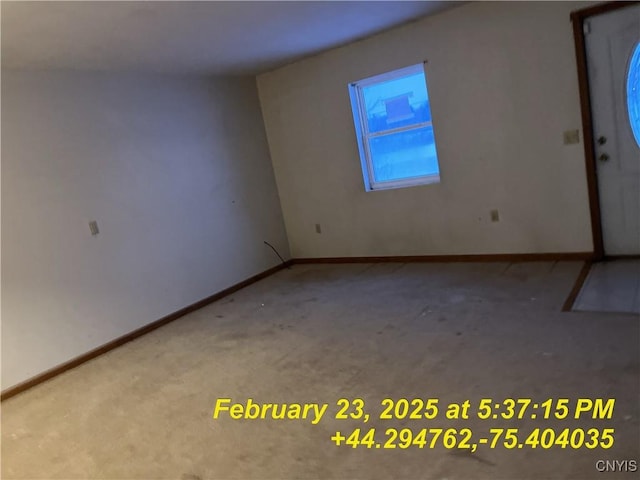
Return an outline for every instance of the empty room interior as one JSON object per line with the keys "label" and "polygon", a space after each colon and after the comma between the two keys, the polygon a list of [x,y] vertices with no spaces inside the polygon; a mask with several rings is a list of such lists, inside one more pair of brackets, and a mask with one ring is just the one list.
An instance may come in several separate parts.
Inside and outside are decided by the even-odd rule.
{"label": "empty room interior", "polygon": [[640,4],[636,2],[433,2],[429,1],[115,2],[1,1],[1,477],[8,479],[345,479],[514,480],[636,478],[640,454]]}

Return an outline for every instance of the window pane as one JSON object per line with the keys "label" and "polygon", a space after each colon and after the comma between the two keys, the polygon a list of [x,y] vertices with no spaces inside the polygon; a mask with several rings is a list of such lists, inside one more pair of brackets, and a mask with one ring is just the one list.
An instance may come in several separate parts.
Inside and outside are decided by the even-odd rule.
{"label": "window pane", "polygon": [[417,123],[431,121],[430,111],[424,73],[420,72],[408,76],[374,84],[363,88],[363,93],[369,132],[373,133]]}
{"label": "window pane", "polygon": [[439,174],[433,127],[423,127],[421,128],[371,138],[369,143],[375,181],[380,182],[396,180],[414,177]]}
{"label": "window pane", "polygon": [[636,142],[640,147],[640,43],[636,46],[631,59],[627,81],[627,102],[629,118],[631,126]]}
{"label": "window pane", "polygon": [[364,79],[350,84],[349,89],[358,145],[360,153],[365,186],[367,191],[432,183],[439,181],[439,170],[425,74],[423,64],[417,64]]}

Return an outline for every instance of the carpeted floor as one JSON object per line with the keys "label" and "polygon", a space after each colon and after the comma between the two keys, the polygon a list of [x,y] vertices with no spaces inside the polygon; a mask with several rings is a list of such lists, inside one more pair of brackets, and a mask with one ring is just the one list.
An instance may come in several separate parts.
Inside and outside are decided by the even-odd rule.
{"label": "carpeted floor", "polygon": [[[2,479],[354,479],[602,479],[631,478],[630,473],[598,473],[597,460],[640,460],[639,386],[640,326],[637,315],[559,311],[582,266],[580,262],[534,262],[530,263],[298,265],[259,282],[39,386],[2,403]],[[213,420],[216,401],[228,397],[233,402],[328,404],[324,417],[316,424],[306,419],[233,420],[227,410]],[[559,444],[535,448],[525,439],[537,428],[561,431],[595,428],[600,436],[592,450],[575,433],[576,448]],[[394,400],[393,414],[403,417],[403,399],[438,399],[439,410],[434,419],[425,419],[426,406],[415,411],[421,419],[379,419],[385,398]],[[592,419],[593,408],[574,419],[579,399],[615,399],[614,411],[595,408],[596,416],[612,414],[612,419]],[[443,442],[462,443],[464,433],[433,439],[437,428],[470,429],[477,450],[444,448]],[[360,427],[360,446],[335,445],[331,438],[339,431],[346,436]],[[448,404],[463,404],[468,399],[468,418],[447,418]],[[567,419],[545,419],[543,403],[550,398],[549,415],[563,414],[557,399],[567,398]],[[507,399],[522,399],[514,412],[531,399],[521,418],[510,418]],[[350,400],[346,412],[357,418],[336,419],[341,398]],[[478,419],[480,400],[485,398],[492,407],[487,419]],[[512,449],[505,446],[508,428],[519,429]],[[606,428],[614,428],[614,446],[606,448]],[[372,427],[377,430],[370,449],[364,436]],[[494,429],[505,429],[493,449]],[[426,446],[420,449],[420,431],[426,428]],[[356,397],[365,401],[362,416],[358,411]],[[408,429],[393,440],[393,429]]]}

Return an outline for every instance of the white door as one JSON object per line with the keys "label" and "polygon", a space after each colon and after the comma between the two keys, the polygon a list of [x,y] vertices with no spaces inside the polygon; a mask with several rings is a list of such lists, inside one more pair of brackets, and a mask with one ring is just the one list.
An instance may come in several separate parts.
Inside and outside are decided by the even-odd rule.
{"label": "white door", "polygon": [[592,114],[593,132],[604,250],[606,255],[640,255],[640,8],[639,4],[589,18],[585,23],[585,38]]}

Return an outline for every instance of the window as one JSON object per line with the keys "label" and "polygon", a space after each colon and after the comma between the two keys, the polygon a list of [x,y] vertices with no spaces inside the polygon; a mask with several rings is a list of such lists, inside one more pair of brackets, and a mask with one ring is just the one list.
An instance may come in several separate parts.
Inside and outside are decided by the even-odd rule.
{"label": "window", "polygon": [[353,83],[349,86],[351,101],[366,191],[411,186],[439,182],[439,168],[425,75],[423,63],[372,77]]}
{"label": "window", "polygon": [[640,43],[636,45],[636,46],[631,58],[627,79],[627,106],[631,128],[637,144],[640,146]]}

